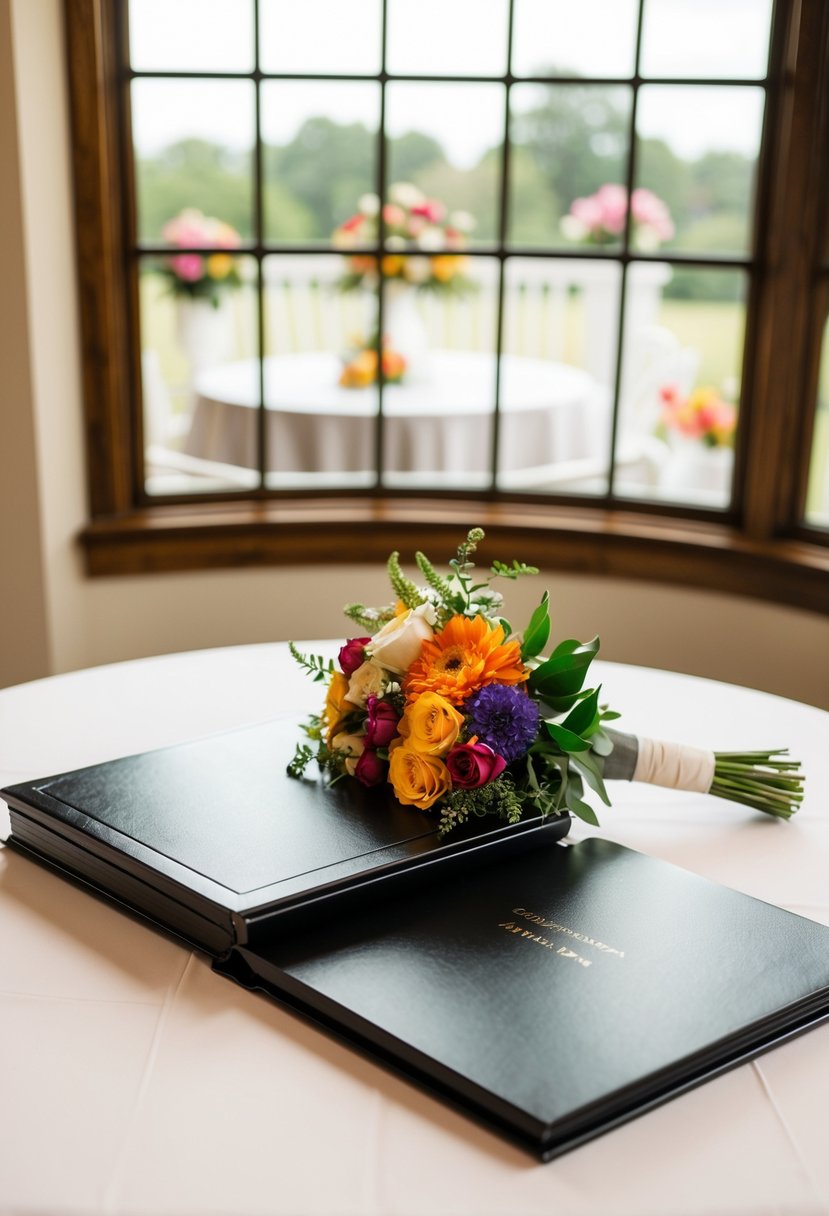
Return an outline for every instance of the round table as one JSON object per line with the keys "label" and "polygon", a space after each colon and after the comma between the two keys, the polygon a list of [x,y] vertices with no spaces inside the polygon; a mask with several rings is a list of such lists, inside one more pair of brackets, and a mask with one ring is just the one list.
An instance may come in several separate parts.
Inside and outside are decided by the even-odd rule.
{"label": "round table", "polygon": [[[483,352],[437,351],[431,352],[429,379],[388,385],[384,391],[384,468],[391,473],[433,473],[486,477],[490,469],[496,358]],[[267,421],[268,469],[273,473],[365,473],[374,470],[378,394],[376,386],[359,389],[341,387],[338,382],[342,364],[334,355],[319,352],[267,357],[263,364]],[[508,355],[502,358],[499,448],[501,470],[521,470],[594,455],[608,443],[608,398],[584,370],[549,361]],[[242,467],[257,468],[257,414],[260,397],[258,360],[250,359],[214,366],[197,376],[192,421],[184,449],[191,456]]]}
{"label": "round table", "polygon": [[[821,1027],[544,1166],[265,999],[237,988],[211,971],[207,959],[8,849],[0,849],[0,1078],[0,1210],[5,1213],[140,1213],[144,1216],[354,1214],[587,1214],[817,1213],[829,1211],[829,1161],[825,1149],[825,1095],[829,1089],[829,1026]],[[720,749],[787,744],[804,760],[809,798],[788,825],[704,796],[614,784],[612,809],[603,809],[600,834],[829,925],[829,716],[819,710],[756,692],[660,671],[597,662],[606,699],[624,711],[622,727]],[[0,785],[44,775],[272,717],[317,709],[321,691],[295,665],[282,644],[188,653],[88,670],[0,691]]]}

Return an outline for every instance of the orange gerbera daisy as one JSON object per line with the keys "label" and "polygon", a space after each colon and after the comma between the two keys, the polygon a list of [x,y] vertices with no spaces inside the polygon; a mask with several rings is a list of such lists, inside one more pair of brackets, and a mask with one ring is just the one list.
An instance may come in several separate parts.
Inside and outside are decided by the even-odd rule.
{"label": "orange gerbera daisy", "polygon": [[520,643],[516,640],[505,642],[503,626],[492,626],[480,615],[473,618],[456,615],[432,639],[423,642],[419,657],[411,664],[403,682],[403,688],[409,700],[427,692],[435,692],[456,706],[461,704],[473,693],[485,685],[496,683],[514,685],[525,681],[529,674],[520,659]]}

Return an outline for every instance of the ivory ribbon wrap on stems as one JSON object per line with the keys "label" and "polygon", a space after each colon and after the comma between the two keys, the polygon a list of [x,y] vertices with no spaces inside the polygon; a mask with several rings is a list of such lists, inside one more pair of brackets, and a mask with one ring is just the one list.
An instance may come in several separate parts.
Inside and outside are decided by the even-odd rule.
{"label": "ivory ribbon wrap on stems", "polygon": [[639,736],[638,756],[632,778],[633,782],[642,782],[669,788],[705,793],[710,791],[715,771],[715,754],[710,751],[680,744],[663,742]]}

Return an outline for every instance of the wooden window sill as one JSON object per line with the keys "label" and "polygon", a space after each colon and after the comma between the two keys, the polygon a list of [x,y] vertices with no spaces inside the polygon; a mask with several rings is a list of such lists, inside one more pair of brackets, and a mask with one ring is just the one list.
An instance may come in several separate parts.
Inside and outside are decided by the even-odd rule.
{"label": "wooden window sill", "polygon": [[460,534],[470,526],[481,525],[500,555],[510,555],[545,568],[705,588],[825,613],[829,612],[829,549],[803,539],[752,540],[725,523],[658,517],[622,511],[450,499],[363,498],[333,498],[148,507],[90,523],[81,535],[88,575],[104,576],[276,565],[383,562],[395,547],[403,552],[453,550]]}

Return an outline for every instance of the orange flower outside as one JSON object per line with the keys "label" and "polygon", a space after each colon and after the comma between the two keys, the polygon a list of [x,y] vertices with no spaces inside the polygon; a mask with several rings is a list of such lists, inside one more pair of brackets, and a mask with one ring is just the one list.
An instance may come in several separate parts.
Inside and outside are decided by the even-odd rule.
{"label": "orange flower outside", "polygon": [[520,659],[520,643],[516,640],[504,642],[504,632],[501,626],[492,627],[480,614],[472,619],[458,615],[450,619],[446,626],[431,639],[423,642],[420,655],[411,665],[403,682],[403,688],[409,701],[427,692],[435,692],[456,706],[462,704],[466,698],[483,686],[494,683],[513,685],[526,681],[529,674]]}

